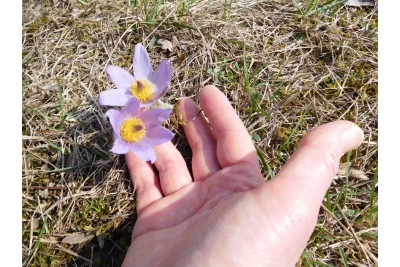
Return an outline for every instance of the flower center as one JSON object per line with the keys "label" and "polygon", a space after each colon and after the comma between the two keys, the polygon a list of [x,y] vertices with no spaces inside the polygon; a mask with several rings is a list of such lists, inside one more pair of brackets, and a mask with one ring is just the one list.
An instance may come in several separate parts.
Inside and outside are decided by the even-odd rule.
{"label": "flower center", "polygon": [[123,140],[127,141],[128,142],[136,142],[143,138],[145,136],[146,130],[143,121],[138,118],[129,118],[124,121],[120,127],[120,134]]}
{"label": "flower center", "polygon": [[150,100],[152,96],[153,92],[153,86],[151,82],[145,79],[140,79],[134,81],[130,88],[130,90],[133,96],[137,97],[141,102],[146,102]]}

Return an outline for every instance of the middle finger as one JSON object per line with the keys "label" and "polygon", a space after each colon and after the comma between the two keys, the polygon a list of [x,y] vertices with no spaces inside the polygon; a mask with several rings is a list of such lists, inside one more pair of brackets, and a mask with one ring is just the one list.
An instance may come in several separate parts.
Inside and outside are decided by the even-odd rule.
{"label": "middle finger", "polygon": [[190,99],[187,98],[182,100],[179,106],[179,110],[182,111],[184,119],[188,122],[183,127],[192,151],[192,167],[194,179],[196,181],[204,180],[221,169],[216,154],[216,140],[208,124],[200,110],[196,103]]}

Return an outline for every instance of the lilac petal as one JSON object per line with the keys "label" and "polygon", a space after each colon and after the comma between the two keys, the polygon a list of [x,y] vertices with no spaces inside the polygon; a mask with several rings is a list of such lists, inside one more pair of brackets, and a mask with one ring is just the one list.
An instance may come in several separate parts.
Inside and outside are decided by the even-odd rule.
{"label": "lilac petal", "polygon": [[99,95],[99,104],[101,105],[114,106],[124,106],[128,101],[130,97],[131,96],[127,95],[126,90],[122,89],[112,89],[101,92]]}
{"label": "lilac petal", "polygon": [[154,101],[150,101],[148,102],[144,102],[146,103],[142,102],[140,103],[141,107],[146,108],[152,106]]}
{"label": "lilac petal", "polygon": [[134,74],[136,79],[147,79],[152,72],[152,67],[149,55],[148,53],[141,43],[138,43],[135,47],[133,62],[133,66]]}
{"label": "lilac petal", "polygon": [[152,128],[158,126],[162,122],[168,119],[172,111],[172,109],[163,109],[157,108],[159,109],[151,109],[140,113],[138,117],[145,123],[147,129],[148,128]]}
{"label": "lilac petal", "polygon": [[133,76],[127,71],[117,66],[112,65],[108,65],[106,69],[106,73],[107,73],[110,79],[116,86],[119,89],[129,90],[129,89],[134,81],[135,80]]}
{"label": "lilac petal", "polygon": [[172,139],[174,135],[172,132],[165,128],[160,126],[158,126],[147,130],[146,132],[146,136],[143,141],[147,142],[148,143],[153,146],[156,146],[172,140]]}
{"label": "lilac petal", "polygon": [[151,161],[151,163],[154,163],[156,160],[156,155],[154,150],[151,145],[141,140],[141,142],[132,143],[128,143],[130,150],[137,155],[137,156],[146,161]]}
{"label": "lilac petal", "polygon": [[125,142],[118,138],[117,139],[114,144],[111,150],[113,153],[118,154],[123,154],[127,153],[129,149],[129,145]]}
{"label": "lilac petal", "polygon": [[116,134],[119,135],[119,131],[120,123],[119,124],[118,119],[120,112],[118,110],[110,109],[112,110],[108,110],[105,114],[109,119],[113,129]]}
{"label": "lilac petal", "polygon": [[166,90],[167,92],[169,82],[171,78],[172,70],[171,64],[166,60],[163,60],[154,72],[150,75],[149,79],[152,83],[156,85],[157,90],[158,91],[154,93],[155,95],[154,99],[158,98],[165,94]]}
{"label": "lilac petal", "polygon": [[137,117],[139,112],[140,105],[140,101],[135,97],[133,97],[128,100],[126,105],[121,109],[121,114],[120,112],[119,120],[122,121],[129,117]]}

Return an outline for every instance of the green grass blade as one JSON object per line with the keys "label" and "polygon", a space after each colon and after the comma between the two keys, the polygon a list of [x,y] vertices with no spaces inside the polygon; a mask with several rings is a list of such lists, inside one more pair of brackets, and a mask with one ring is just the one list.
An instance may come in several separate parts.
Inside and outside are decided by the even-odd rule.
{"label": "green grass blade", "polygon": [[329,15],[329,16],[333,16],[345,3],[345,0],[329,0],[321,6],[317,8],[317,11],[325,14],[326,13],[331,10],[333,10]]}
{"label": "green grass blade", "polygon": [[264,169],[267,170],[268,174],[268,176],[266,178],[267,180],[272,179],[275,175],[272,170],[268,163],[267,163],[262,155],[261,151],[256,147],[257,154],[261,162]]}
{"label": "green grass blade", "polygon": [[329,189],[328,189],[325,195],[326,201],[326,206],[332,213],[332,207],[330,199],[330,196]]}
{"label": "green grass blade", "polygon": [[301,7],[297,1],[298,0],[292,0],[293,3],[298,12],[303,16],[304,16],[304,15],[303,11]]}
{"label": "green grass blade", "polygon": [[342,261],[345,267],[348,267],[347,259],[345,253],[342,248],[339,248],[339,252],[341,256]]}
{"label": "green grass blade", "polygon": [[29,252],[29,253],[22,261],[23,266],[24,266],[31,261],[36,252],[39,248],[41,243],[41,238],[43,234],[46,230],[47,226],[47,218],[45,214],[43,217],[43,222],[42,226],[39,231],[37,238],[37,240],[34,244]]}
{"label": "green grass blade", "polygon": [[64,122],[68,115],[64,110],[64,104],[65,100],[63,96],[63,92],[61,84],[60,79],[56,78],[59,94],[60,104],[59,108],[59,112],[61,112],[61,118],[60,123],[56,127],[57,129],[61,129],[63,126]]}
{"label": "green grass blade", "polygon": [[330,210],[333,214],[343,195],[343,201],[344,205],[346,203],[347,195],[347,191],[349,187],[348,185],[349,183],[349,171],[350,161],[351,151],[347,153],[346,170],[345,184],[342,188],[336,199],[335,203],[331,209]]}
{"label": "green grass blade", "polygon": [[63,148],[58,146],[52,142],[49,141],[48,144],[49,142],[49,146],[57,150],[61,153],[63,154],[64,153],[64,149]]}
{"label": "green grass blade", "polygon": [[308,5],[306,11],[304,12],[306,16],[308,16],[314,13],[315,13],[317,6],[320,0],[312,0]]}
{"label": "green grass blade", "polygon": [[370,192],[369,209],[370,210],[369,215],[370,225],[372,228],[373,220],[373,216],[375,212],[373,205],[374,204],[375,190],[376,185],[378,177],[378,167],[377,167],[374,172],[374,175],[372,184]]}
{"label": "green grass blade", "polygon": [[230,9],[232,4],[232,0],[225,0],[224,3],[223,19],[226,20],[228,17],[229,12],[230,14]]}
{"label": "green grass blade", "polygon": [[345,205],[347,200],[347,193],[349,182],[349,175],[350,165],[350,161],[351,151],[347,153],[346,168],[346,174],[345,181],[344,190],[343,205]]}
{"label": "green grass blade", "polygon": [[277,153],[278,151],[278,155],[292,143],[292,138],[297,131],[297,130],[305,117],[310,109],[311,105],[312,104],[309,104],[306,109],[303,113],[301,117],[295,126],[290,133],[288,137],[285,141],[284,144],[279,147]]}
{"label": "green grass blade", "polygon": [[249,75],[249,67],[247,66],[246,55],[246,47],[244,47],[243,52],[243,69],[245,81],[245,88],[248,93],[250,93],[250,89],[249,84],[250,84]]}
{"label": "green grass blade", "polygon": [[136,7],[138,3],[138,0],[130,0],[129,2],[129,6],[133,8],[137,8]]}
{"label": "green grass blade", "polygon": [[[310,259],[308,259],[308,261],[310,264],[315,264],[317,266],[331,267],[335,267],[333,265],[327,264],[317,259],[316,260]],[[310,265],[312,266],[314,265]]]}
{"label": "green grass blade", "polygon": [[160,0],[156,0],[154,5],[152,9],[151,20],[155,20],[153,19],[155,18],[159,8],[161,0],[160,2]]}

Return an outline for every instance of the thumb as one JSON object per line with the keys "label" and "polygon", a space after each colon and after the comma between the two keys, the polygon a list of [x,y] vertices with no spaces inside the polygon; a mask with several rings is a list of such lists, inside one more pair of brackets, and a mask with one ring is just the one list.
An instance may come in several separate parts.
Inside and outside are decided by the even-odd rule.
{"label": "thumb", "polygon": [[323,198],[335,175],[338,169],[340,159],[346,152],[356,148],[360,145],[363,139],[363,132],[358,126],[351,122],[347,121],[337,121],[322,125],[314,129],[302,139],[297,150],[273,180],[266,183],[259,189],[258,200],[262,203],[265,208],[267,213],[273,213],[275,218],[273,223],[277,226],[278,236],[290,238],[294,241],[296,241],[296,245],[289,248],[293,250],[294,260],[297,260],[305,246],[315,226],[318,214]]}

